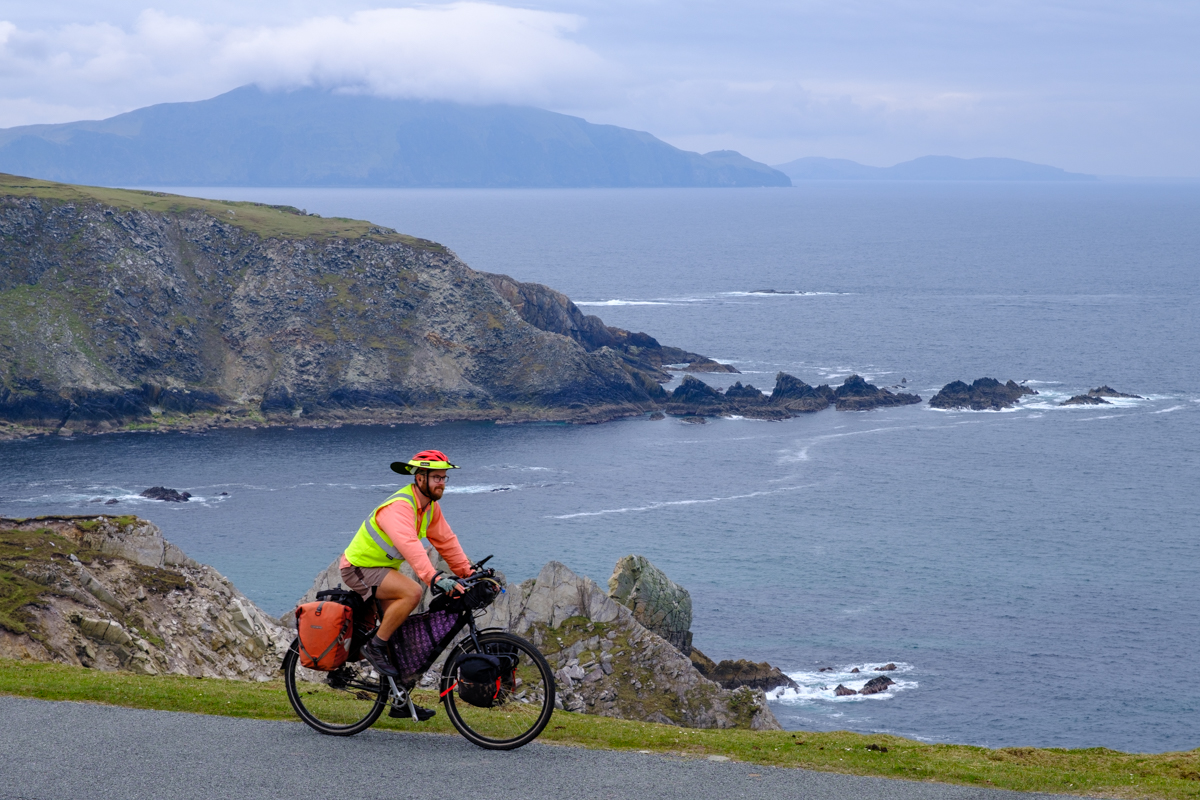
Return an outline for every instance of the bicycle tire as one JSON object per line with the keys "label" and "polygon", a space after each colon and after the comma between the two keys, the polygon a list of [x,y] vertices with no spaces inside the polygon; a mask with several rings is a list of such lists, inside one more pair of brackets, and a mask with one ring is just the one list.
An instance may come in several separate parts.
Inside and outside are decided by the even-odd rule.
{"label": "bicycle tire", "polygon": [[387,704],[389,694],[387,684],[379,680],[365,660],[345,665],[337,671],[326,673],[307,670],[299,665],[298,639],[293,641],[284,659],[282,667],[288,699],[302,721],[322,734],[338,736],[350,736],[369,728],[379,718]]}
{"label": "bicycle tire", "polygon": [[468,637],[460,641],[447,657],[441,676],[440,690],[447,715],[453,725],[466,739],[483,748],[494,750],[512,750],[531,742],[542,732],[552,717],[555,701],[555,683],[553,673],[545,658],[531,643],[515,635],[498,631],[485,631],[477,635],[483,653],[514,653],[519,656],[512,687],[501,690],[498,700],[491,708],[481,708],[462,702],[455,690],[454,662],[460,654],[476,652],[473,641]]}

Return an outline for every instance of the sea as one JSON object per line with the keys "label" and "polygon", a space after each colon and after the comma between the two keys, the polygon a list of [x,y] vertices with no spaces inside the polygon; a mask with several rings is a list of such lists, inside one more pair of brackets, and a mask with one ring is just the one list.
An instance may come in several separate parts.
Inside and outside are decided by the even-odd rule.
{"label": "sea", "polygon": [[[551,285],[606,322],[733,364],[740,374],[701,375],[717,387],[739,380],[769,392],[780,370],[812,383],[837,384],[852,374],[928,398],[949,381],[986,377],[1023,382],[1038,392],[1004,412],[943,411],[920,405],[863,412],[822,411],[781,422],[719,417],[702,424],[640,418],[598,424],[387,426],[55,437],[0,443],[0,516],[116,511],[146,516],[194,558],[213,565],[270,613],[284,614],[346,544],[367,512],[398,486],[388,462],[426,448],[443,449],[457,465],[442,506],[470,556],[490,555],[512,582],[530,578],[552,559],[605,585],[619,557],[643,554],[692,594],[694,645],[712,658],[766,661],[790,674],[800,688],[772,693],[772,710],[787,729],[883,732],[934,742],[1163,752],[1200,748],[1200,297],[1200,184],[811,182],[791,189],[401,190],[175,188],[181,194],[292,205],[321,215],[363,218],[445,244],[474,268]],[[1102,385],[1139,396],[1099,406],[1062,406],[1064,399]],[[885,694],[836,697],[839,683],[855,690],[880,673],[897,681]],[[192,492],[191,502],[174,505],[137,497],[154,484]]]}

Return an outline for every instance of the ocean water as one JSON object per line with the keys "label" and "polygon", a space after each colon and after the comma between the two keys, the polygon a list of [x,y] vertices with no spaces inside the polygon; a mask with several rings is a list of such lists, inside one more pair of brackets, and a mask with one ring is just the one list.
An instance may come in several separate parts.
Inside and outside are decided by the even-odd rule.
{"label": "ocean water", "polygon": [[[269,611],[282,614],[344,546],[366,512],[396,485],[386,463],[426,447],[444,448],[463,469],[454,473],[443,507],[470,555],[487,555],[517,581],[554,558],[603,583],[623,554],[643,553],[693,593],[695,645],[711,657],[768,660],[790,674],[802,688],[775,696],[772,708],[787,728],[855,730],[992,746],[1100,746],[1151,753],[1200,747],[1200,692],[1191,676],[1200,653],[1200,187],[1182,185],[876,184],[854,182],[774,190],[176,190],[206,196],[290,204],[324,214],[365,218],[447,244],[474,267],[552,285],[607,321],[734,364],[742,375],[701,376],[721,386],[738,379],[769,390],[781,369],[810,382],[838,382],[852,372],[929,397],[951,379],[1025,380],[1040,393],[1007,412],[942,412],[923,405],[853,414],[830,410],[782,422],[716,418],[705,425],[636,419],[591,426],[464,425],[123,435],[0,443],[0,515],[116,510],[148,516],[192,556],[212,564]],[[1143,396],[1098,407],[1061,407],[1062,399],[1102,384]],[[899,666],[887,694],[834,698],[838,682],[857,689],[887,661]],[[192,491],[192,503],[141,501],[136,492],[158,483]]]}

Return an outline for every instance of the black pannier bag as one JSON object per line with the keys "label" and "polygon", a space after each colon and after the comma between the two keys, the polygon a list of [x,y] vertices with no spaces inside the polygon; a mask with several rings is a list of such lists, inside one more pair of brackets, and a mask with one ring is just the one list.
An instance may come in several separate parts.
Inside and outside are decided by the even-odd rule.
{"label": "black pannier bag", "polygon": [[496,704],[504,694],[512,692],[515,688],[515,676],[518,659],[518,654],[514,651],[495,654],[468,653],[460,655],[455,666],[456,681],[455,688],[463,701],[471,705],[484,708],[489,708]]}

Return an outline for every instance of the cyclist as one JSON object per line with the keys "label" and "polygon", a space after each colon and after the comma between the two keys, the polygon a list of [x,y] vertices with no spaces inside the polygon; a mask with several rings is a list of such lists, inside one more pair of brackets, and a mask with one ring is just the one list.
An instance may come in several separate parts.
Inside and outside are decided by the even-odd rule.
{"label": "cyclist", "polygon": [[[375,637],[362,648],[363,655],[382,676],[399,677],[399,672],[389,659],[387,641],[419,603],[423,594],[423,587],[397,570],[402,563],[408,562],[420,580],[428,584],[435,593],[457,593],[464,589],[455,576],[468,577],[473,571],[471,564],[443,515],[438,502],[444,494],[449,469],[457,469],[440,450],[423,450],[406,462],[397,461],[391,464],[392,471],[413,476],[413,483],[399,490],[370,513],[340,559],[341,576],[346,585],[369,601],[374,595],[382,608],[382,618]],[[456,574],[452,576],[435,569],[421,542],[422,537],[428,539]],[[434,716],[434,710],[417,708],[421,720]]]}

